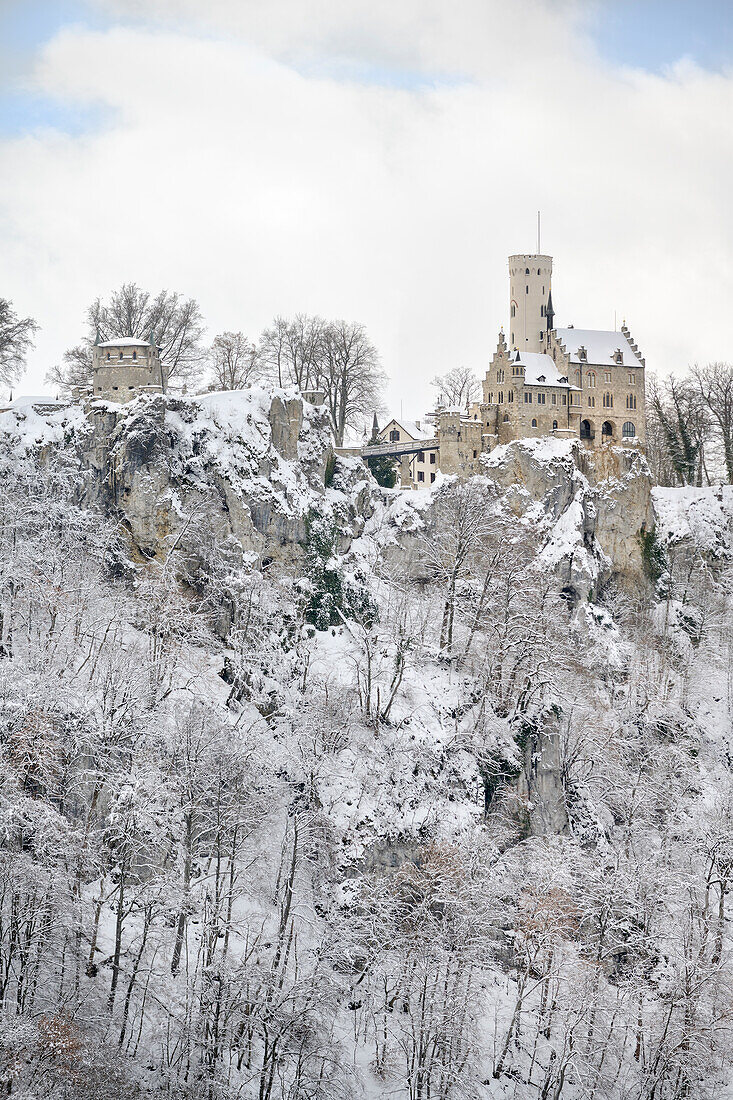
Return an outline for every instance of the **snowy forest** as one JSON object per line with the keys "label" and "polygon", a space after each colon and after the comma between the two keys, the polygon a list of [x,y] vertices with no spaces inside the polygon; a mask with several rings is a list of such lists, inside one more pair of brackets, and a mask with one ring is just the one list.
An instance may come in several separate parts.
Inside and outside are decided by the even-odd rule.
{"label": "snowy forest", "polygon": [[733,873],[733,488],[652,476],[646,457],[632,446],[584,450],[578,441],[526,440],[494,449],[471,480],[440,477],[430,489],[408,492],[380,487],[360,460],[335,455],[332,408],[306,402],[288,375],[198,394],[144,395],[128,405],[16,399],[0,416],[0,1091],[19,1100],[526,1100],[703,1100],[733,1096],[733,942],[728,895]]}

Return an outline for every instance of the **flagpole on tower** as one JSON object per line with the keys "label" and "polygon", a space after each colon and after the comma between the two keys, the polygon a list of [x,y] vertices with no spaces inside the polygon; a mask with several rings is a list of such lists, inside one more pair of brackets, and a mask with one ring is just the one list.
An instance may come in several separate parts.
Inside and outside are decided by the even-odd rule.
{"label": "flagpole on tower", "polygon": [[538,256],[541,252],[540,243],[540,210],[537,213],[537,250]]}

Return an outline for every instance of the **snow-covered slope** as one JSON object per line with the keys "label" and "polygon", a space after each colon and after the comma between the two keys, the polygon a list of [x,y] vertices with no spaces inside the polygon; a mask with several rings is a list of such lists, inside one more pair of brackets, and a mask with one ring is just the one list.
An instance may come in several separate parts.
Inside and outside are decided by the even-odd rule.
{"label": "snow-covered slope", "polygon": [[723,1096],[733,1052],[728,1015],[733,976],[728,912],[732,818],[729,528],[730,494],[653,491],[639,452],[609,448],[593,454],[554,440],[514,443],[489,455],[482,475],[464,483],[442,478],[424,492],[381,491],[358,460],[333,460],[324,413],[290,393],[254,391],[196,398],[141,398],[128,406],[16,407],[0,416],[0,991],[0,1071],[10,1095],[58,1100],[345,1100],[350,1097],[495,1100],[675,1100]]}

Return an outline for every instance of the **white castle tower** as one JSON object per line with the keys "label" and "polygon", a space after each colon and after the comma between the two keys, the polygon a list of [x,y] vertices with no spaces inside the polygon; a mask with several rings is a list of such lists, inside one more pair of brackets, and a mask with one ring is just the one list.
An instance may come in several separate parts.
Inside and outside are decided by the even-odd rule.
{"label": "white castle tower", "polygon": [[509,256],[510,290],[510,347],[527,352],[545,352],[547,348],[547,331],[553,327],[551,290],[552,256],[540,254],[517,254]]}

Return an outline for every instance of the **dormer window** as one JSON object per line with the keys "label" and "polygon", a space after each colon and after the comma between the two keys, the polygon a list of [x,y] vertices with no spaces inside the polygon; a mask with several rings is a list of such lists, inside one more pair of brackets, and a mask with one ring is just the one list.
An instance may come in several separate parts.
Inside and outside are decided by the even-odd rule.
{"label": "dormer window", "polygon": [[587,350],[583,345],[577,351],[579,361],[587,361]]}
{"label": "dormer window", "polygon": [[613,357],[614,361],[618,364],[623,364],[623,353],[620,348],[614,352]]}

